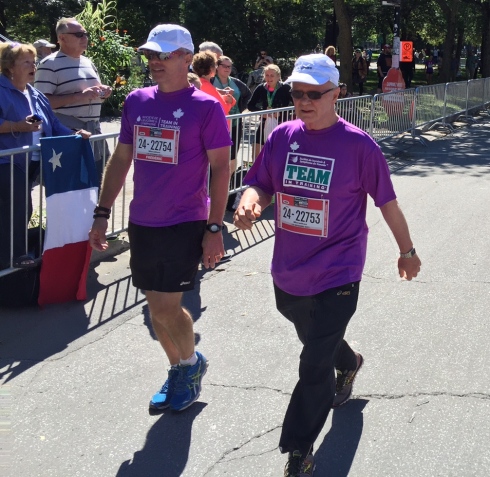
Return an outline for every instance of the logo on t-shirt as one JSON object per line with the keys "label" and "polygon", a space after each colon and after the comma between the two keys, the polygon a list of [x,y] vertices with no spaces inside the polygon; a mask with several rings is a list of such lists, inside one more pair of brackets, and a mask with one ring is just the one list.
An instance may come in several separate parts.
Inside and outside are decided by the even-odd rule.
{"label": "logo on t-shirt", "polygon": [[296,151],[300,146],[298,145],[296,141],[294,143],[290,144],[290,147],[292,151]]}
{"label": "logo on t-shirt", "polygon": [[293,153],[289,152],[287,158],[283,178],[283,185],[285,186],[318,191],[328,193],[330,185],[335,159],[303,154]]}
{"label": "logo on t-shirt", "polygon": [[184,113],[180,107],[179,109],[173,112],[173,114],[174,118],[178,120],[179,119],[184,115]]}

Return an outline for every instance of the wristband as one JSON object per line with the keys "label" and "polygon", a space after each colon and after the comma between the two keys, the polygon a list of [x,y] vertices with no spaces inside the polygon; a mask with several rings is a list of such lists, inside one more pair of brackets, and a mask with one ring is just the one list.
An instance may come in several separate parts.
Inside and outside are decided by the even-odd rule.
{"label": "wristband", "polygon": [[94,219],[99,218],[104,218],[108,220],[110,217],[110,215],[108,214],[95,213],[93,216]]}
{"label": "wristband", "polygon": [[413,257],[416,253],[416,252],[415,248],[412,248],[411,250],[406,253],[401,253],[400,251],[400,258],[408,259],[409,258]]}
{"label": "wristband", "polygon": [[99,211],[106,212],[104,213],[110,214],[112,209],[104,207],[97,205],[95,209],[94,208],[94,213],[97,213]]}

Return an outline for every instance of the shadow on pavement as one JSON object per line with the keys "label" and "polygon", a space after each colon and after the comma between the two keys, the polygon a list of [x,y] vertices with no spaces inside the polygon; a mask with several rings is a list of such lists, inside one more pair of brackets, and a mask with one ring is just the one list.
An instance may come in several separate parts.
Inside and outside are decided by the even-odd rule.
{"label": "shadow on pavement", "polygon": [[[108,286],[100,285],[96,270],[90,269],[87,283],[87,300],[83,302],[73,302],[47,306],[42,309],[38,307],[10,309],[0,308],[0,381],[7,382],[40,362],[66,350],[70,343],[108,323],[145,302],[145,297],[132,286],[130,275],[115,281]],[[126,319],[130,319],[129,314]]]}
{"label": "shadow on pavement", "polygon": [[353,462],[361,437],[363,429],[363,410],[369,401],[364,399],[352,399],[346,406],[333,410],[331,428],[315,453],[316,471],[317,475],[324,475],[328,473],[329,477],[347,477]]}
{"label": "shadow on pavement", "polygon": [[135,452],[133,458],[122,463],[115,477],[131,477],[154,476],[177,477],[181,476],[186,466],[188,459],[193,421],[208,404],[197,401],[188,409],[180,413],[175,413],[171,411],[165,412],[155,423],[149,431],[143,449]]}

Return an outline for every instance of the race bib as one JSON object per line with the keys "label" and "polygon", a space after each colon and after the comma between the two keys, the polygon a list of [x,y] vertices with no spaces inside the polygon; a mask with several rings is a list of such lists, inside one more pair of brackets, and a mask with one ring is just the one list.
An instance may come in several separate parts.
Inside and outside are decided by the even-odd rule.
{"label": "race bib", "polygon": [[295,196],[277,192],[276,203],[278,208],[277,219],[277,223],[278,227],[291,232],[320,237],[328,237],[328,221],[329,201],[325,199],[318,199]]}
{"label": "race bib", "polygon": [[178,164],[178,153],[179,137],[180,131],[177,130],[135,125],[133,148],[133,155],[134,159],[146,161],[157,162],[169,164]]}

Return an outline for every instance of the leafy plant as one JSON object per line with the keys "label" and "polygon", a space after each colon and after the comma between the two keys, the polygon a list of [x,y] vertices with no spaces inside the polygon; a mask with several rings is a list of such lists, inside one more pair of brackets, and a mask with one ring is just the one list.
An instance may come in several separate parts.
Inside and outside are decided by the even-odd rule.
{"label": "leafy plant", "polygon": [[132,74],[131,66],[136,62],[136,53],[130,45],[132,40],[126,29],[121,31],[117,28],[116,9],[116,0],[103,0],[94,7],[90,2],[85,3],[85,8],[76,18],[85,28],[90,36],[87,55],[94,63],[97,68],[102,84],[109,85],[114,89],[112,95],[103,102],[103,114],[117,114],[121,109],[125,98],[132,89],[141,86],[141,77],[137,73]]}

